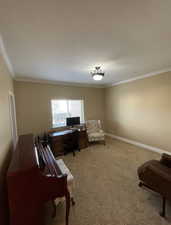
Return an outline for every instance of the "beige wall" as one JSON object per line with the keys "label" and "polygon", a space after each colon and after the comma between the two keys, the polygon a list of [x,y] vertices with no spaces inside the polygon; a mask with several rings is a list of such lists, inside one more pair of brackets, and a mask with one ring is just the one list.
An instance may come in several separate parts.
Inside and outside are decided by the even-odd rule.
{"label": "beige wall", "polygon": [[80,98],[84,99],[84,103],[85,119],[99,119],[104,121],[104,89],[97,88],[77,87],[56,85],[37,83],[25,82],[21,82],[15,81],[14,84],[16,100],[17,119],[18,129],[19,134],[23,134],[27,133],[32,132],[36,134],[44,131],[52,127],[52,122],[51,107],[50,103],[51,99],[80,99]]}
{"label": "beige wall", "polygon": [[171,72],[166,73],[124,84],[108,88],[105,91],[105,103],[106,111],[105,115],[107,132],[136,141],[149,145],[155,146],[165,150],[171,151]]}
{"label": "beige wall", "polygon": [[32,132],[36,134],[44,131],[51,127],[52,119],[50,101],[52,99],[74,99],[83,98],[85,103],[85,119],[101,119],[107,132],[139,142],[161,148],[165,150],[171,151],[171,143],[170,139],[171,129],[171,78],[171,72],[163,74],[135,81],[104,89],[55,85],[26,82],[14,82],[16,101],[18,128],[19,134],[22,134]]}
{"label": "beige wall", "polygon": [[6,224],[6,221],[7,217],[5,216],[7,211],[5,195],[5,185],[4,187],[5,181],[5,176],[9,161],[9,156],[11,144],[11,129],[10,124],[9,103],[8,99],[9,95],[9,91],[13,91],[13,83],[8,71],[8,70],[2,56],[0,55],[0,220],[2,224]]}

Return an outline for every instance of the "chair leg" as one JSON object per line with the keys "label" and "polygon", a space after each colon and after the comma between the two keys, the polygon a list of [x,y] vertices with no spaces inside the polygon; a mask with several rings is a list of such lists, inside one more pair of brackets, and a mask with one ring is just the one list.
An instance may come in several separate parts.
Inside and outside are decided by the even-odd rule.
{"label": "chair leg", "polygon": [[162,202],[162,212],[160,214],[161,217],[165,217],[166,209],[166,199],[167,198],[163,197]]}
{"label": "chair leg", "polygon": [[72,196],[71,199],[71,203],[73,207],[75,204],[74,198]]}
{"label": "chair leg", "polygon": [[54,200],[52,200],[53,211],[52,216],[53,218],[56,217],[56,205]]}
{"label": "chair leg", "polygon": [[69,219],[70,205],[70,194],[68,191],[65,197],[66,201],[66,217],[65,224],[68,225],[69,225]]}
{"label": "chair leg", "polygon": [[143,183],[141,181],[139,184],[139,187],[142,187],[143,185]]}
{"label": "chair leg", "polygon": [[[161,217],[165,217],[166,211],[166,198],[164,197],[162,197],[162,212],[161,210],[160,215]],[[141,182],[139,183],[139,187],[143,187],[142,186],[149,188],[149,187]]]}

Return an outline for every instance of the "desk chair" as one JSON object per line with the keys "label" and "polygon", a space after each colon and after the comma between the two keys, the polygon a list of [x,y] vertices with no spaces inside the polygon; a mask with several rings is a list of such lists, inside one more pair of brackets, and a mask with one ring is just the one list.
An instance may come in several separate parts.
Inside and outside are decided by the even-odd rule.
{"label": "desk chair", "polygon": [[69,153],[70,152],[74,153],[73,154],[73,156],[75,156],[75,152],[76,150],[80,151],[79,144],[79,132],[77,129],[75,130],[71,133],[67,135],[66,139],[64,139],[64,141],[63,145],[65,154]]}

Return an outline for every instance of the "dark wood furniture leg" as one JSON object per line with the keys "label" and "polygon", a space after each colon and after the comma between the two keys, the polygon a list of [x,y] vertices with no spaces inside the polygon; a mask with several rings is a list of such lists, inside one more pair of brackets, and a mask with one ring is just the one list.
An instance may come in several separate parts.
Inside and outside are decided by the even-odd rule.
{"label": "dark wood furniture leg", "polygon": [[142,187],[143,185],[143,183],[141,182],[139,182],[139,187]]}
{"label": "dark wood furniture leg", "polygon": [[[55,200],[52,200],[52,204],[53,208],[52,218],[55,218],[56,216],[56,207]],[[70,198],[72,206],[74,206],[76,204],[74,198],[72,197]],[[66,214],[67,214],[66,216],[66,220],[69,220],[67,219],[69,215],[68,216],[68,209],[65,210],[67,210]],[[67,202],[66,204],[68,204]],[[67,207],[67,206],[66,205],[66,207]],[[69,205],[69,207],[70,207],[70,206]]]}
{"label": "dark wood furniture leg", "polygon": [[66,201],[66,225],[69,225],[69,218],[70,204],[70,194],[68,191],[65,197]]}
{"label": "dark wood furniture leg", "polygon": [[52,200],[53,211],[52,216],[53,218],[56,217],[56,207],[55,200]]}
{"label": "dark wood furniture leg", "polygon": [[[160,212],[160,216],[163,217],[165,217],[166,211],[166,198],[164,197],[162,197],[162,212]],[[139,187],[142,187],[143,186],[151,190],[153,190],[145,184],[141,182],[139,184]]]}
{"label": "dark wood furniture leg", "polygon": [[75,150],[73,148],[73,156],[75,156]]}
{"label": "dark wood furniture leg", "polygon": [[71,197],[71,203],[73,207],[75,205],[75,201],[73,197]]}
{"label": "dark wood furniture leg", "polygon": [[162,212],[160,214],[161,217],[165,217],[166,209],[166,199],[167,198],[163,197],[162,202]]}

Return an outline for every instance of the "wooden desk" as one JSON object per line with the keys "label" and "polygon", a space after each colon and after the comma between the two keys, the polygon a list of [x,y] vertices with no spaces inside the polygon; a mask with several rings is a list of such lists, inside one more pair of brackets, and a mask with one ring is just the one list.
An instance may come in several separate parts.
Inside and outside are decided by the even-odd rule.
{"label": "wooden desk", "polygon": [[[47,135],[49,136],[49,140],[51,147],[52,150],[55,157],[59,156],[64,154],[64,145],[70,137],[70,134],[75,130],[70,129],[66,129],[68,130],[58,131],[51,132]],[[88,147],[88,141],[87,134],[86,130],[82,130],[78,129],[79,133],[79,148],[82,149]]]}

